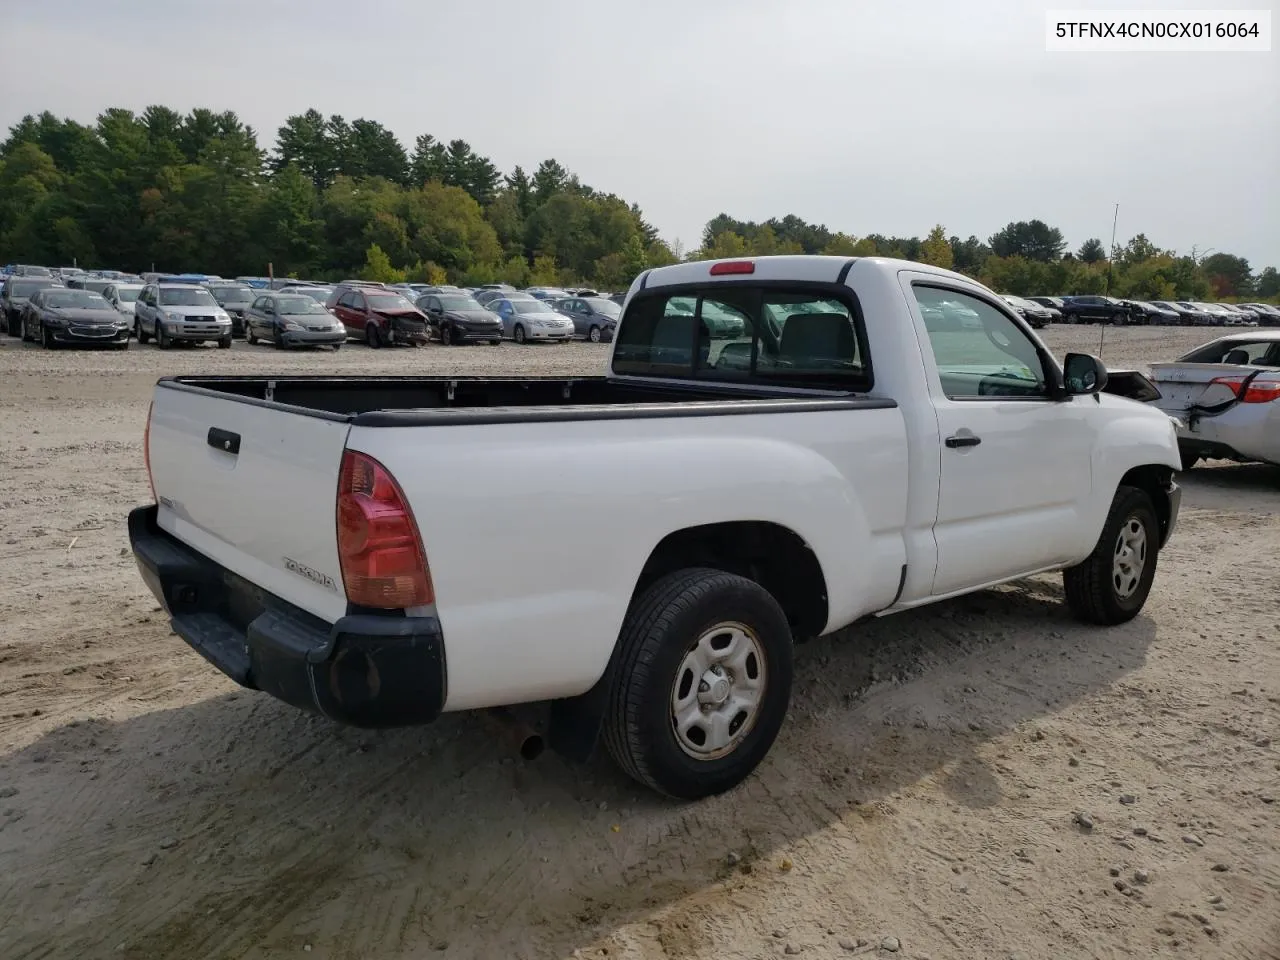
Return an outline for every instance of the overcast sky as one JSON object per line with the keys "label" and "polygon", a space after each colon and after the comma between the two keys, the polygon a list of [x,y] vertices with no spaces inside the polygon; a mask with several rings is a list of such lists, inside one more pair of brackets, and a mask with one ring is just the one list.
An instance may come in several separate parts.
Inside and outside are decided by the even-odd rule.
{"label": "overcast sky", "polygon": [[[0,126],[44,109],[90,123],[108,105],[140,110],[150,104],[236,110],[269,148],[284,117],[308,109],[382,121],[410,148],[417,133],[465,139],[505,171],[553,156],[591,185],[638,203],[665,238],[696,247],[705,221],[719,212],[750,220],[791,213],[851,234],[922,235],[940,221],[950,234],[988,236],[1009,220],[1039,218],[1061,228],[1073,249],[1091,235],[1108,241],[1114,203],[1120,202],[1119,241],[1141,231],[1161,247],[1238,252],[1258,268],[1280,263],[1280,53],[1218,54],[1051,54],[1044,51],[1044,9],[1072,5],[983,0],[650,0],[625,4],[603,0],[358,0],[0,0],[14,14],[0,20]],[[1273,9],[1278,0],[1162,2],[1158,7]]]}

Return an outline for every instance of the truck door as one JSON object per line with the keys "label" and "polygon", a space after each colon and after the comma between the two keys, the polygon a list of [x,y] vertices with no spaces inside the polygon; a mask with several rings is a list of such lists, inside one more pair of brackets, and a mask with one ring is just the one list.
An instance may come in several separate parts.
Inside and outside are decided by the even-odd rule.
{"label": "truck door", "polygon": [[1051,398],[1051,356],[990,296],[926,274],[902,275],[917,320],[939,427],[940,489],[935,529],[938,557],[932,593],[937,596],[1035,571],[1070,559],[1079,539],[1079,526],[1092,486],[1091,457],[1095,431],[1086,407],[1094,397]]}

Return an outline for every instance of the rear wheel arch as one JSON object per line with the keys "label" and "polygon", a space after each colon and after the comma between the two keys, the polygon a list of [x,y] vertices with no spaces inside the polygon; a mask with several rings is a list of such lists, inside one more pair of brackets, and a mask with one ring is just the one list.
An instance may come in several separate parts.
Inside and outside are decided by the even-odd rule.
{"label": "rear wheel arch", "polygon": [[[826,626],[828,611],[827,585],[819,559],[802,537],[788,527],[766,521],[732,521],[690,527],[669,533],[652,548],[636,581],[628,608],[654,583],[679,570],[706,568],[740,575],[760,585],[779,603],[797,643],[818,635]],[[615,637],[609,661],[602,677],[585,694],[552,702],[548,740],[553,749],[570,759],[584,761],[595,752],[608,703],[608,692],[620,645]]]}

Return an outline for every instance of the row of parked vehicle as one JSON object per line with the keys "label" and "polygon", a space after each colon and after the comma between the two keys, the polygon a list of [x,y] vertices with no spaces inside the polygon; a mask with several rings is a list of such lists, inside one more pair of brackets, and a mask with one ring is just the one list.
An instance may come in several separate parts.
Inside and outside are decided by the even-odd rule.
{"label": "row of parked vehicle", "polygon": [[1050,322],[1208,326],[1280,326],[1280,306],[1262,303],[1248,303],[1234,304],[1185,301],[1155,301],[1125,300],[1099,295],[1002,297],[1034,327],[1040,328]]}
{"label": "row of parked vehicle", "polygon": [[226,350],[237,337],[282,347],[329,346],[336,350],[352,338],[376,348],[401,344],[419,346],[436,339],[442,344],[586,340],[606,343],[612,339],[624,294],[607,295],[595,290],[537,287],[521,290],[497,283],[478,288],[417,284],[387,284],[350,280],[336,284],[248,277],[231,280],[201,274],[161,275],[19,266],[10,269],[0,289],[0,311],[7,334],[51,347],[75,343],[108,345],[126,350],[131,339],[165,348],[181,343],[213,342]]}

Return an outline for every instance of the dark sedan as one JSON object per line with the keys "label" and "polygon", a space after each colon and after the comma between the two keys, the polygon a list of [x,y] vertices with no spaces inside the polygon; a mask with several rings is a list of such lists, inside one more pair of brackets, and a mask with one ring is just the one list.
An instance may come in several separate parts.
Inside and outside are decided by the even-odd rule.
{"label": "dark sedan", "polygon": [[208,289],[219,305],[225,310],[232,320],[232,336],[245,336],[244,315],[260,293],[256,290],[244,284],[226,283],[208,284]]}
{"label": "dark sedan", "polygon": [[30,297],[42,289],[61,288],[60,282],[50,278],[10,276],[0,288],[0,315],[9,336],[18,337],[22,335],[22,316]]}
{"label": "dark sedan", "polygon": [[554,310],[571,318],[574,322],[574,331],[576,336],[584,337],[592,342],[611,342],[622,309],[610,300],[598,297],[570,297],[552,302]]}
{"label": "dark sedan", "polygon": [[1053,319],[1047,308],[1036,302],[1012,295],[1002,295],[1002,299],[1010,306],[1034,329],[1042,329]]}
{"label": "dark sedan", "polygon": [[25,307],[22,320],[22,340],[42,343],[47,350],[70,344],[110,346],[122,350],[128,349],[131,323],[97,292],[62,288],[45,288],[32,295]]}
{"label": "dark sedan", "polygon": [[1177,325],[1181,323],[1181,319],[1176,311],[1169,309],[1154,302],[1140,301],[1130,301],[1134,317],[1147,324],[1166,325]]}
{"label": "dark sedan", "polygon": [[503,333],[502,319],[485,308],[472,297],[461,293],[426,294],[416,301],[415,306],[426,315],[431,333],[438,337],[442,345],[447,346],[467,342],[487,342],[494,345],[501,345]]}
{"label": "dark sedan", "polygon": [[309,346],[332,346],[336,352],[347,340],[347,333],[342,323],[322,304],[303,294],[276,293],[258,296],[244,314],[245,333],[249,344],[256,345],[261,338],[278,348]]}

